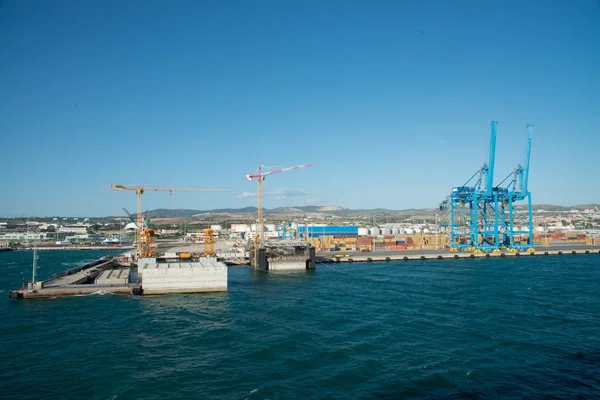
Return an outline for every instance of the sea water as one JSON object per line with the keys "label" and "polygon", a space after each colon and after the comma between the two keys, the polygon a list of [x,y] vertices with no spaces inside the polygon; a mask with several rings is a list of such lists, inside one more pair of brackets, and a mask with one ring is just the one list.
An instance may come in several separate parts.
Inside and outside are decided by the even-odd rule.
{"label": "sea water", "polygon": [[[109,295],[105,293],[47,300],[9,300],[7,292],[31,277],[32,252],[0,252],[0,398],[23,399],[286,399],[515,398],[600,398],[600,255],[591,255],[362,263],[317,264],[317,270],[288,273],[262,272],[243,267],[229,267],[229,292],[145,297]],[[44,277],[93,260],[109,252],[58,251],[39,252],[38,277]]]}

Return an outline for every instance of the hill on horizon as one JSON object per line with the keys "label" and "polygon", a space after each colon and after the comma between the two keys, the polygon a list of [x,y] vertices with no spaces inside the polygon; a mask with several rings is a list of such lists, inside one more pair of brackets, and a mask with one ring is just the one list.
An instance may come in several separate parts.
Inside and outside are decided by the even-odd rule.
{"label": "hill on horizon", "polygon": [[[403,209],[397,210],[380,208],[366,209],[350,209],[333,205],[325,206],[301,206],[277,207],[272,209],[264,208],[263,213],[267,216],[301,216],[305,215],[338,216],[338,217],[364,215],[432,215],[440,212],[437,207]],[[243,218],[256,217],[257,207],[253,206],[239,208],[228,208],[204,210],[190,209],[158,209],[145,211],[144,215],[149,218],[190,218],[203,216],[235,218]],[[58,215],[42,216],[1,217],[6,220],[23,220],[29,218],[37,218],[51,220],[56,217],[59,222],[78,220],[82,223],[86,218],[90,220],[115,219],[125,218],[125,215],[94,216],[71,216],[67,218]],[[533,212],[541,210],[552,212],[567,212],[571,210],[577,210],[582,211],[587,209],[600,210],[600,204],[582,204],[570,206],[564,206],[549,204],[532,204]],[[519,210],[526,210],[527,204],[519,204],[514,207]],[[135,212],[131,216],[135,218]]]}
{"label": "hill on horizon", "polygon": [[[296,216],[310,214],[319,214],[339,216],[346,216],[360,214],[428,214],[437,212],[437,208],[416,208],[396,210],[380,208],[368,209],[349,209],[338,206],[328,205],[330,206],[302,206],[278,207],[271,209],[263,208],[263,212],[265,216],[285,215],[292,216]],[[147,211],[143,214],[150,218],[186,218],[199,217],[204,215],[219,216],[219,215],[231,217],[238,216],[242,217],[255,215],[258,207],[250,206],[242,208],[228,208],[204,210],[180,209],[159,209]],[[571,206],[564,206],[548,204],[534,204],[531,208],[535,211],[542,210],[553,212],[576,210],[580,210],[600,208],[599,204],[587,204]],[[528,206],[520,204],[515,207],[519,209],[526,209]]]}

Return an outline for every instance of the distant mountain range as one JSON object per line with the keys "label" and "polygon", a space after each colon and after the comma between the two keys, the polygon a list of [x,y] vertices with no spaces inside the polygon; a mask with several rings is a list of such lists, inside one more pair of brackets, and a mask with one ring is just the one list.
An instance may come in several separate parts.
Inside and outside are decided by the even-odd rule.
{"label": "distant mountain range", "polygon": [[[426,216],[430,218],[437,214],[446,213],[438,208],[418,208],[396,210],[380,208],[370,209],[350,209],[333,205],[325,206],[305,206],[281,207],[270,209],[264,207],[263,212],[266,217],[291,217],[316,216],[360,217],[381,216]],[[242,220],[255,219],[257,212],[257,207],[245,207],[243,208],[227,208],[206,210],[186,209],[157,209],[143,212],[146,216],[153,219],[160,218],[173,218],[204,219]],[[534,211],[543,210],[549,212],[563,212],[573,210],[583,211],[587,209],[600,210],[600,204],[585,204],[570,206],[563,206],[548,204],[536,204],[531,206]],[[120,218],[125,218],[125,214],[101,217],[89,217],[88,219],[96,220]],[[50,220],[67,220],[63,217],[45,216]],[[27,217],[2,217],[13,220],[23,220]],[[514,207],[519,210],[526,210],[526,205],[521,204]],[[83,221],[87,218],[82,217],[76,218],[70,216],[68,220],[76,220]]]}
{"label": "distant mountain range", "polygon": [[[257,207],[247,207],[238,209],[230,208],[203,210],[179,209],[158,209],[145,212],[145,215],[151,218],[184,218],[199,217],[207,215],[217,216],[216,215],[228,216],[242,215],[255,215],[257,212]],[[312,214],[330,214],[338,215],[346,213],[356,213],[357,210],[350,210],[337,206],[298,206],[296,207],[280,207],[271,209],[263,208],[263,213],[265,216],[274,215],[285,215],[294,216]]]}
{"label": "distant mountain range", "polygon": [[[353,210],[338,206],[297,206],[293,207],[280,207],[271,209],[263,208],[263,212],[265,216],[293,216],[316,215],[355,216],[356,215],[419,215],[434,214],[440,211],[436,208],[409,209],[397,210],[393,210],[380,208],[372,209],[355,209]],[[257,207],[246,207],[242,208],[229,208],[206,210],[178,209],[158,209],[144,212],[148,218],[190,218],[206,216],[210,216],[214,217],[219,216],[232,218],[239,217],[243,217],[256,215],[257,211]],[[600,208],[599,204],[588,204],[572,206],[562,206],[546,204],[537,204],[532,206],[533,211],[544,210],[550,212],[591,209]],[[526,209],[526,205],[517,205],[516,209]]]}

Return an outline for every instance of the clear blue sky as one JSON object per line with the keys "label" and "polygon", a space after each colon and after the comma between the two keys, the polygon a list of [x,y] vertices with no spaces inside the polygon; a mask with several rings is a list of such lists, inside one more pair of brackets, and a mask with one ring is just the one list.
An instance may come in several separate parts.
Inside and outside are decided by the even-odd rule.
{"label": "clear blue sky", "polygon": [[572,205],[600,201],[600,3],[594,0],[428,1],[275,0],[215,1],[61,1],[0,0],[0,118],[2,175],[0,201],[0,216],[86,216],[121,215],[121,206],[135,211],[135,194],[109,189],[110,184],[210,187],[232,189],[234,193],[156,193],[144,195],[144,208],[210,208],[255,206],[256,183],[244,179],[261,164],[276,168],[312,162],[312,168],[276,175],[265,181],[265,207],[300,205],[339,205],[350,208],[391,208],[435,207],[453,187],[461,185],[487,158],[490,119],[499,120],[496,164],[497,182],[521,162],[525,143],[525,122],[534,124],[530,181],[533,202]]}

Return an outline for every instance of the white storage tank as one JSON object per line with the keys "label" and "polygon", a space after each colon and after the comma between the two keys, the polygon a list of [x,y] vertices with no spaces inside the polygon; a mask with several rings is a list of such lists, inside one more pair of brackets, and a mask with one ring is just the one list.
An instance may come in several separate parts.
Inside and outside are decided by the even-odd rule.
{"label": "white storage tank", "polygon": [[369,228],[369,232],[371,236],[376,236],[380,235],[380,229],[377,227],[371,227],[373,228]]}
{"label": "white storage tank", "polygon": [[393,229],[392,227],[392,233],[393,235],[397,235],[400,234],[400,229],[398,227],[394,227]]}
{"label": "white storage tank", "polygon": [[384,227],[385,228],[381,228],[381,234],[384,235],[391,235],[392,232],[390,228]]}
{"label": "white storage tank", "polygon": [[271,232],[275,232],[276,230],[276,228],[274,224],[268,224],[264,225],[264,231]]}
{"label": "white storage tank", "polygon": [[246,224],[236,224],[235,228],[235,232],[240,233],[244,233],[249,231],[250,229],[248,225]]}
{"label": "white storage tank", "polygon": [[367,228],[358,228],[358,236],[368,236],[369,234],[369,229]]}
{"label": "white storage tank", "polygon": [[405,231],[406,234],[413,234],[414,232],[414,230],[410,228],[406,228]]}

